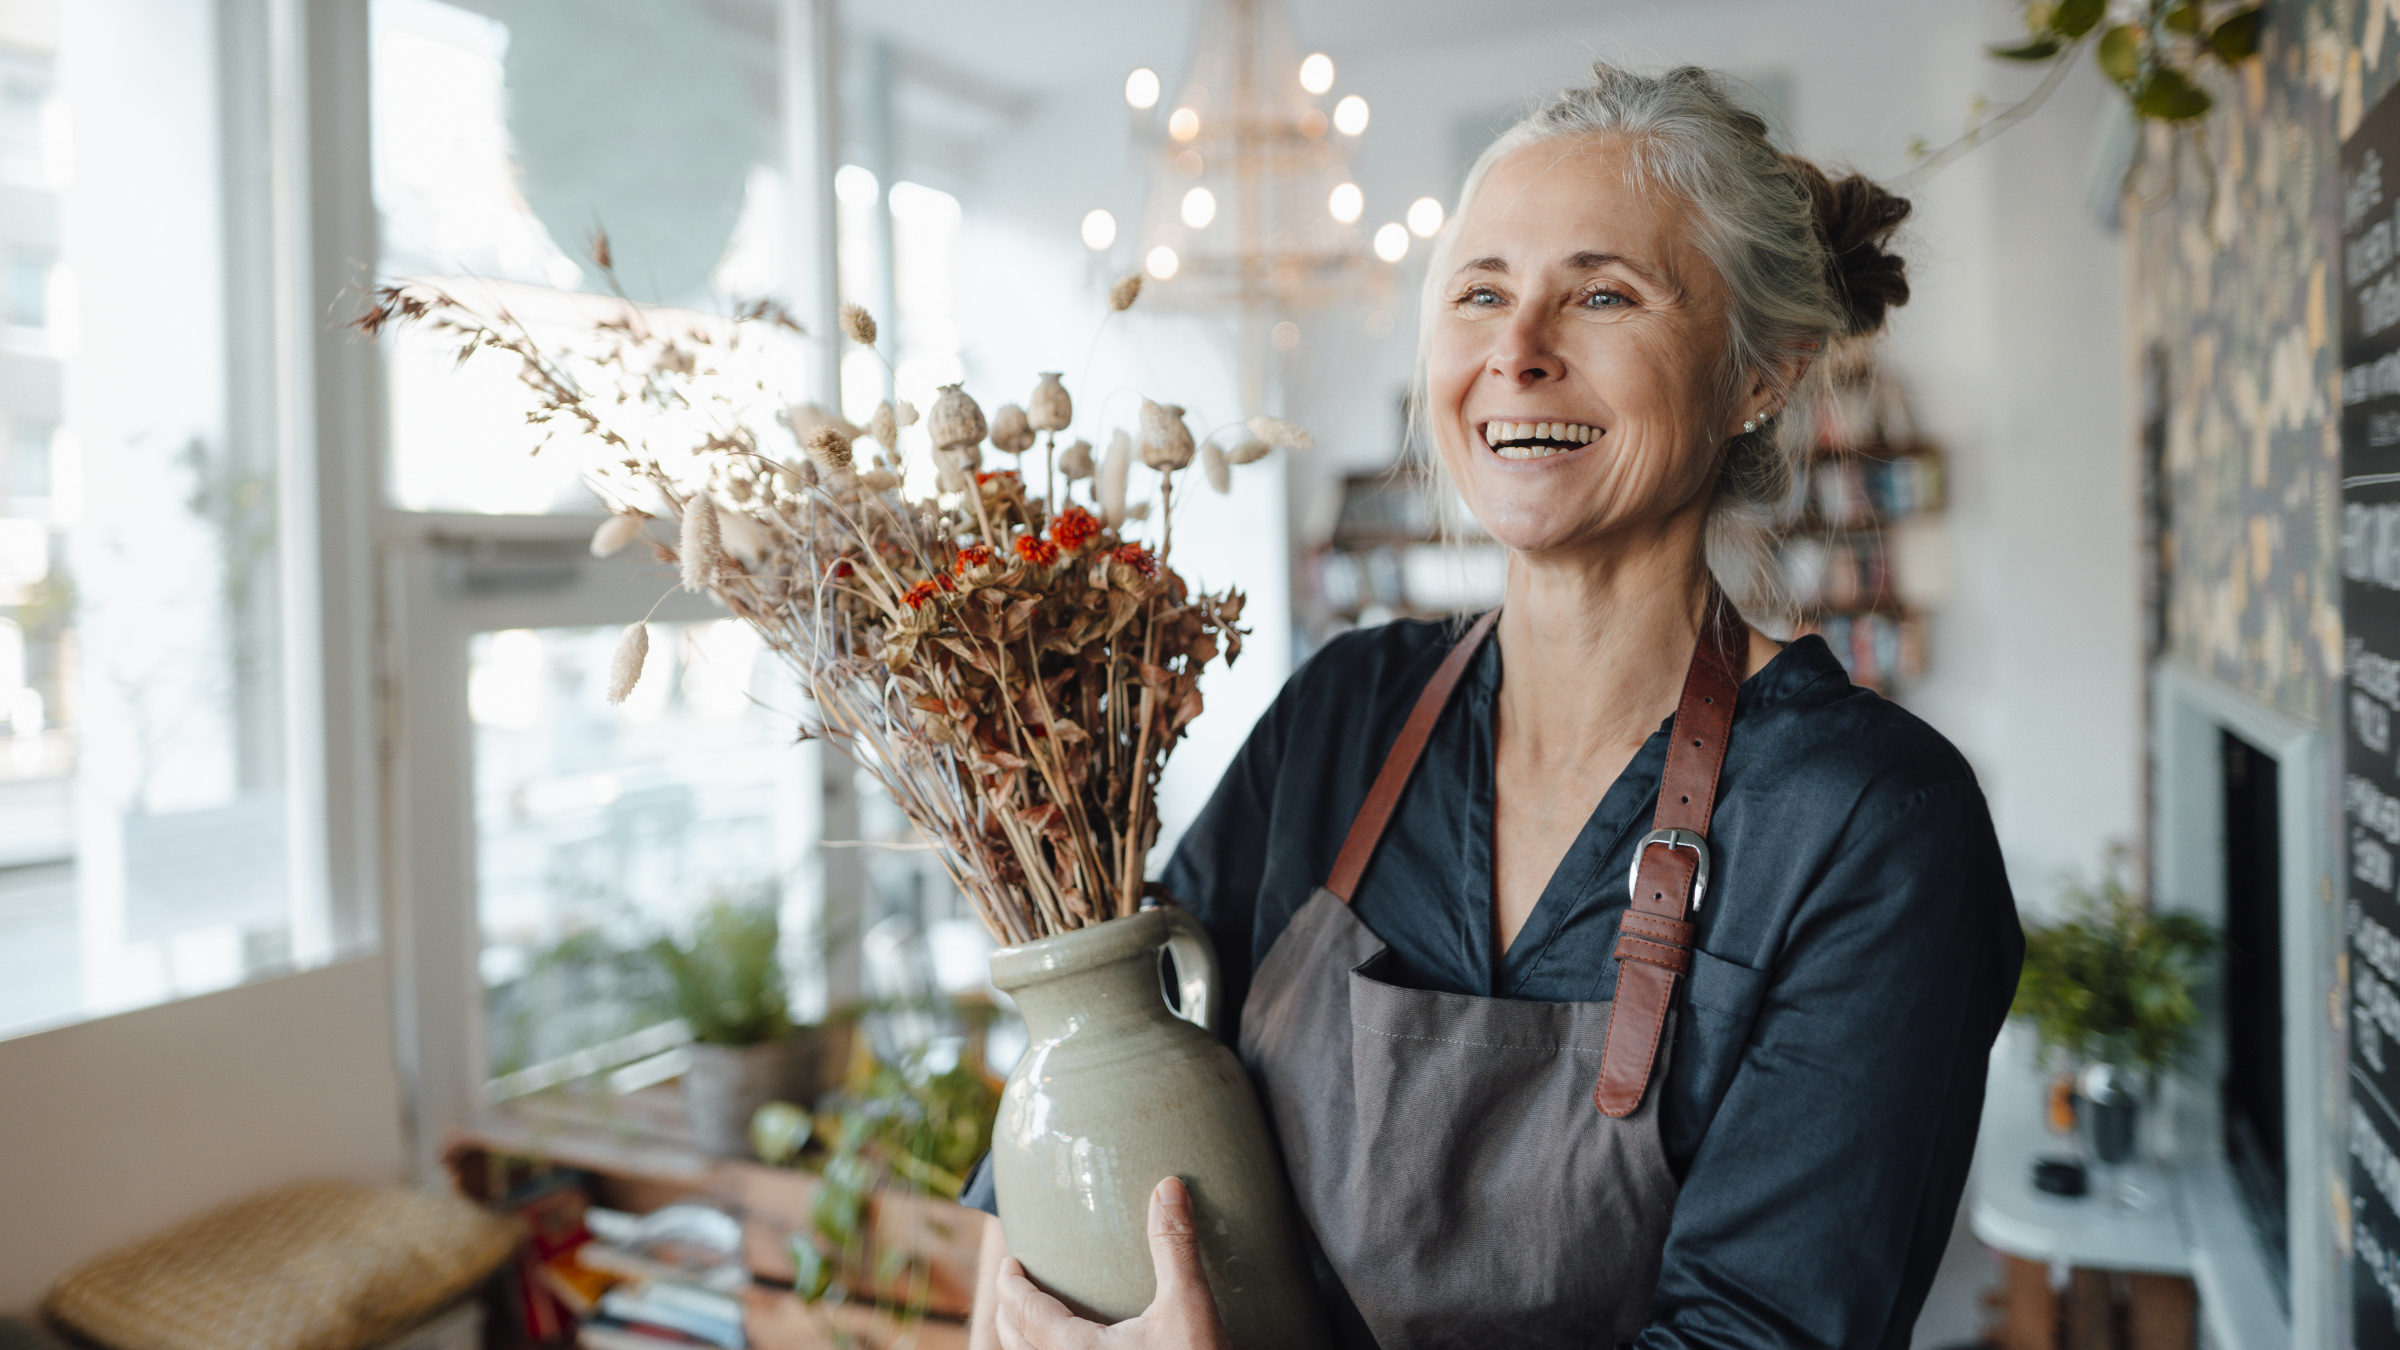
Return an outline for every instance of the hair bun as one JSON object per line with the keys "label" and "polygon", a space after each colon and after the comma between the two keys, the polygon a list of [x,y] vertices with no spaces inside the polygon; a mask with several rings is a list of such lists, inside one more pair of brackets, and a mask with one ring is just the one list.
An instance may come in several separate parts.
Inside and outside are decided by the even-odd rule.
{"label": "hair bun", "polygon": [[1912,210],[1911,202],[1854,173],[1836,181],[1807,159],[1786,155],[1786,163],[1809,195],[1817,227],[1828,251],[1828,279],[1850,319],[1850,335],[1873,333],[1883,325],[1888,309],[1905,304],[1911,295],[1904,260],[1884,247]]}

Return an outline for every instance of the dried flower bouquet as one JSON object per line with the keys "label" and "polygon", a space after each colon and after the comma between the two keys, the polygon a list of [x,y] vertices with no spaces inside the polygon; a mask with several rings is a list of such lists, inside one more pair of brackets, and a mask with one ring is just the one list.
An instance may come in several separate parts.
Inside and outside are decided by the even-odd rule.
{"label": "dried flower bouquet", "polygon": [[[380,288],[360,328],[417,325],[455,344],[460,362],[490,352],[518,362],[542,445],[562,430],[599,442],[611,458],[589,476],[617,510],[593,537],[602,556],[642,538],[653,513],[678,517],[676,543],[652,542],[657,556],[756,630],[795,674],[812,703],[802,732],[832,741],[881,781],[1002,943],[1021,943],[1134,913],[1142,897],[1147,853],[1158,832],[1154,790],[1169,753],[1202,709],[1199,673],[1212,658],[1239,656],[1243,596],[1194,592],[1167,563],[1175,477],[1198,460],[1212,487],[1228,490],[1231,466],[1312,442],[1294,425],[1262,416],[1196,444],[1180,407],[1143,400],[1136,434],[1118,430],[1098,463],[1087,440],[1057,445],[1075,416],[1060,377],[1046,374],[1023,406],[1003,405],[989,419],[960,386],[945,387],[925,417],[938,493],[911,498],[899,430],[918,421],[912,406],[885,402],[863,428],[776,395],[774,349],[797,325],[772,305],[750,305],[724,321],[674,321],[622,302],[563,343],[546,347],[503,303],[471,304],[439,285],[411,283]],[[1128,533],[1127,482],[1135,456],[1158,477],[1157,549]],[[647,627],[628,628],[612,674],[611,698],[622,700],[643,669]],[[872,349],[876,326],[865,310],[843,306],[845,336]],[[1121,312],[1138,298],[1138,276],[1111,290],[1110,309]],[[1043,453],[1038,486],[1024,460],[1039,438]],[[984,467],[986,441],[1017,467]]]}

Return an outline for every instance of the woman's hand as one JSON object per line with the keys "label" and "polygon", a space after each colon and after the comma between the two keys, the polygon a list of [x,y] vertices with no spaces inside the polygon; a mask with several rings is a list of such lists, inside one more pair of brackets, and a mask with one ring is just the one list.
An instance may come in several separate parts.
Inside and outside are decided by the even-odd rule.
{"label": "woman's hand", "polygon": [[1230,1350],[1202,1265],[1189,1195],[1181,1180],[1170,1177],[1154,1188],[1149,1204],[1148,1235],[1157,1284],[1153,1302],[1139,1317],[1108,1327],[1075,1317],[1064,1304],[1035,1286],[1014,1256],[1006,1259],[999,1272],[996,1326],[1004,1350]]}

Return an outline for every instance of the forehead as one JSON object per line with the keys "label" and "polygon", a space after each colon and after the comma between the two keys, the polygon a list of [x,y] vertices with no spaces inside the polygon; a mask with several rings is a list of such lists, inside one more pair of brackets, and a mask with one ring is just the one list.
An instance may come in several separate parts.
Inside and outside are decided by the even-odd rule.
{"label": "forehead", "polygon": [[1621,254],[1666,269],[1679,260],[1687,208],[1681,199],[1637,171],[1632,143],[1623,135],[1552,139],[1520,147],[1491,165],[1460,221],[1454,258],[1459,262],[1496,255],[1518,266],[1545,263],[1588,251]]}

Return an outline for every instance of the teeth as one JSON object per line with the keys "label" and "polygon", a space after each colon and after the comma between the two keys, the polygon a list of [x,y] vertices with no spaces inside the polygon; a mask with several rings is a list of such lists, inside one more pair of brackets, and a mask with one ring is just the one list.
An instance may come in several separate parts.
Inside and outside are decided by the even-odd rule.
{"label": "teeth", "polygon": [[1484,435],[1487,444],[1505,459],[1532,459],[1565,452],[1556,446],[1509,444],[1513,442],[1540,441],[1561,442],[1572,445],[1592,443],[1602,434],[1598,429],[1586,425],[1551,422],[1521,423],[1495,420],[1486,424]]}

